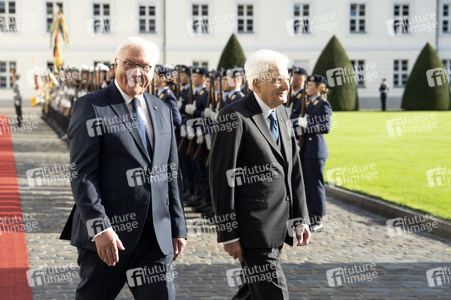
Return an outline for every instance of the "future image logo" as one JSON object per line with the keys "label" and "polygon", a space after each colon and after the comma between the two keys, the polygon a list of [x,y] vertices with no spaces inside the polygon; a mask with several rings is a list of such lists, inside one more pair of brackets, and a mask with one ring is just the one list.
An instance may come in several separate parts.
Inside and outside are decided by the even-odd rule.
{"label": "future image logo", "polygon": [[444,168],[440,168],[430,169],[426,171],[426,175],[429,187],[434,187],[441,186],[445,184],[451,184],[451,172],[449,168],[447,167],[442,167]]}
{"label": "future image logo", "polygon": [[436,68],[434,69],[430,69],[426,71],[426,75],[429,87],[441,86],[447,82],[449,83],[449,78],[447,72],[445,68]]}
{"label": "future image logo", "polygon": [[375,263],[369,263],[369,264],[349,266],[346,266],[342,268],[338,268],[330,269],[326,271],[327,282],[330,287],[335,287],[342,286],[348,284],[352,284],[363,281],[370,282],[374,280],[378,275]]}
{"label": "future image logo", "polygon": [[228,184],[231,187],[241,186],[245,184],[250,184],[258,182],[267,181],[271,182],[277,175],[275,164],[271,163],[272,164],[261,165],[257,165],[250,167],[246,166],[227,170],[226,173]]}
{"label": "future image logo", "polygon": [[447,266],[443,267],[440,267],[432,269],[427,270],[426,275],[429,287],[437,287],[441,286],[445,284],[451,284],[451,269]]}
{"label": "future image logo", "polygon": [[429,114],[417,115],[406,115],[401,117],[390,119],[386,121],[386,126],[388,133],[389,137],[393,137],[400,136],[404,134],[421,133],[426,132],[430,132],[438,127],[437,117],[437,113],[427,113]]}
{"label": "future image logo", "polygon": [[387,220],[386,223],[388,235],[391,237],[399,236],[404,234],[420,232],[430,232],[434,229],[438,227],[438,224],[433,215],[416,215],[412,216],[399,217],[392,219]]}

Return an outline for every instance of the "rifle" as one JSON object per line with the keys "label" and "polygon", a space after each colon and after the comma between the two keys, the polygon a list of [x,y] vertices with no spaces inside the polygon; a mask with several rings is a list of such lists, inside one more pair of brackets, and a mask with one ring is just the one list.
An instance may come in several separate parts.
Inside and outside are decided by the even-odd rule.
{"label": "rifle", "polygon": [[[194,91],[192,81],[192,67],[190,67],[189,70],[189,83],[190,85],[188,91],[188,97],[187,104],[192,104],[194,101]],[[188,150],[189,146],[193,147],[194,146],[193,144],[192,146],[191,139],[188,144],[187,138],[182,138],[178,147],[178,150],[179,152],[188,154]]]}
{"label": "rifle", "polygon": [[[213,69],[210,73],[210,86],[208,98],[207,103],[207,108],[211,107],[209,106],[211,105],[214,112],[216,104],[215,97],[215,91],[214,86],[215,84],[214,71]],[[202,144],[198,145],[195,153],[193,157],[196,159],[202,160],[205,155],[205,151],[207,151],[205,140]],[[205,118],[204,123],[205,124],[206,123],[206,119]],[[206,128],[206,126],[203,127]]]}
{"label": "rifle", "polygon": [[220,92],[218,96],[219,96],[218,100],[219,104],[219,108],[217,109],[221,110],[224,106],[223,86],[223,73],[224,69],[222,68],[221,67],[220,74],[220,80],[219,84],[220,88]]}
{"label": "rifle", "polygon": [[[289,90],[286,104],[286,108],[289,108],[291,104],[293,101],[293,97],[294,93],[293,88],[293,81],[292,79],[289,88]],[[292,69],[292,73],[291,76],[293,76],[295,66],[293,65]]]}
{"label": "rifle", "polygon": [[[210,86],[210,90],[209,101],[213,102],[212,103],[212,109],[215,113],[216,111],[217,101],[216,97],[215,84],[211,84]],[[205,167],[209,168],[208,167],[210,163],[211,156],[211,152],[210,150],[205,164]],[[213,73],[212,77],[210,81],[213,82],[215,81],[214,74],[214,70]]]}
{"label": "rifle", "polygon": [[[306,113],[306,94],[307,80],[305,80],[304,85],[302,92],[301,101],[302,99],[301,106],[301,117],[304,117]],[[299,139],[300,152],[300,156],[301,156],[303,148],[305,141],[305,132],[304,128],[301,127],[301,135]]]}
{"label": "rifle", "polygon": [[181,65],[178,65],[178,74],[177,78],[178,76],[177,85],[177,101],[179,101],[181,94]]}
{"label": "rifle", "polygon": [[155,96],[156,96],[155,93],[156,95],[155,90],[155,82],[156,81],[152,80],[151,85],[151,94]]}

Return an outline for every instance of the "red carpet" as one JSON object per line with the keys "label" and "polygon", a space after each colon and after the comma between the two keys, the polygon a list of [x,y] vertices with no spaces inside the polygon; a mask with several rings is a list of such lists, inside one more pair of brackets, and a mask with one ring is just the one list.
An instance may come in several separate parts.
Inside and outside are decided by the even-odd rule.
{"label": "red carpet", "polygon": [[19,192],[17,176],[8,119],[5,115],[0,115],[0,232],[0,298],[7,300],[27,300],[32,299],[32,292],[27,280],[26,272],[29,268],[29,256],[27,250],[25,235],[21,221],[22,215]]}

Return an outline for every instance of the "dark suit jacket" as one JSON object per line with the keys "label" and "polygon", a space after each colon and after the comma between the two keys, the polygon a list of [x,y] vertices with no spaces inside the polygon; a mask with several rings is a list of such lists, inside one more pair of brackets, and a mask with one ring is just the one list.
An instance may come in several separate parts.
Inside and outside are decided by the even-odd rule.
{"label": "dark suit jacket", "polygon": [[[279,247],[285,242],[292,246],[294,239],[287,234],[287,219],[303,217],[308,225],[308,212],[306,204],[303,179],[297,143],[286,110],[282,105],[276,108],[282,152],[276,143],[271,133],[253,92],[249,92],[244,98],[225,107],[219,113],[217,127],[213,131],[210,166],[210,184],[216,219],[220,221],[218,233],[218,242],[228,241],[239,237],[242,247],[259,248]],[[227,227],[226,219],[230,220],[235,213],[238,227],[231,230],[220,230]]]}
{"label": "dark suit jacket", "polygon": [[330,103],[325,99],[321,98],[308,104],[306,108],[306,115],[308,115],[308,122],[307,127],[304,131],[305,135],[304,149],[302,151],[302,159],[328,159],[328,147],[323,134],[327,134],[330,130],[331,126],[331,121],[332,109]]}
{"label": "dark suit jacket", "polygon": [[[138,131],[133,125],[129,110],[117,87],[112,83],[106,88],[82,97],[75,102],[68,132],[70,140],[70,160],[77,173],[71,180],[71,186],[76,203],[61,235],[61,239],[71,239],[71,245],[96,251],[95,245],[88,234],[87,221],[100,218],[105,222],[97,222],[97,233],[108,227],[115,217],[123,217],[135,215],[136,229],[116,231],[125,248],[124,254],[130,253],[135,247],[143,229],[150,206],[157,241],[162,251],[166,255],[173,252],[172,238],[177,237],[186,238],[186,228],[183,208],[178,187],[177,178],[164,177],[164,166],[172,172],[178,172],[178,160],[171,109],[157,98],[148,94],[144,95],[154,131],[153,158],[149,157]],[[92,119],[102,119],[104,125],[100,134],[92,124]],[[140,175],[147,174],[149,184],[139,184],[139,180],[143,181],[145,177],[135,178],[136,174]],[[134,169],[142,170],[131,177],[129,171]]]}

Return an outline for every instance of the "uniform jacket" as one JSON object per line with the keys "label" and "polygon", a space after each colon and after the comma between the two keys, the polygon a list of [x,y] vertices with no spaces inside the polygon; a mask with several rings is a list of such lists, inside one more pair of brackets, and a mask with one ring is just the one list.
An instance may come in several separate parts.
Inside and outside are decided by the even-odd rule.
{"label": "uniform jacket", "polygon": [[302,159],[324,159],[328,158],[328,151],[327,144],[323,135],[329,133],[331,126],[331,121],[332,109],[330,103],[325,99],[320,97],[309,102],[306,108],[306,115],[308,115],[308,120],[307,127],[304,131],[305,135],[304,149],[302,151]]}

